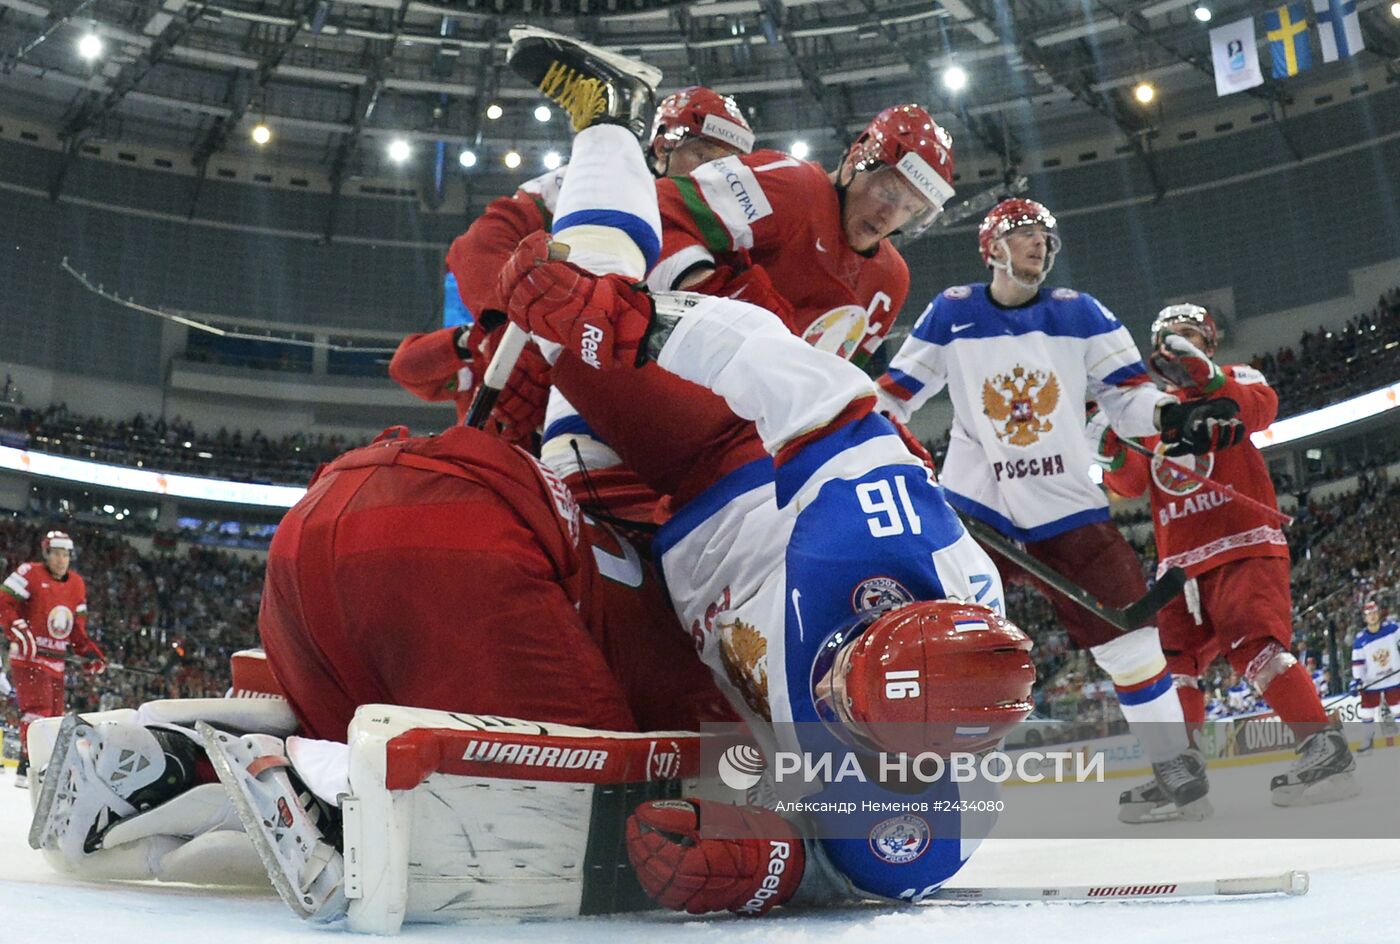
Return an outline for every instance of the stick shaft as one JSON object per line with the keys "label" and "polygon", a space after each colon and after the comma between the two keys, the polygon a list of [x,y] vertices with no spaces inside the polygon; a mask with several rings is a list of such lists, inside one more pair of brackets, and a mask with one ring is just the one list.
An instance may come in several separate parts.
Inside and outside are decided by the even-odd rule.
{"label": "stick shaft", "polygon": [[1166,899],[1267,894],[1303,895],[1308,891],[1309,879],[1307,872],[1294,870],[1280,875],[1180,882],[1125,884],[967,888],[943,888],[934,893],[933,899],[941,901],[1072,901]]}
{"label": "stick shaft", "polygon": [[503,336],[485,372],[482,383],[462,424],[478,429],[483,426],[529,338],[525,331],[512,322],[505,327]]}
{"label": "stick shaft", "polygon": [[[1213,491],[1228,496],[1232,501],[1266,515],[1281,525],[1292,524],[1293,518],[1275,508],[1242,494],[1232,486],[1224,483],[1218,482],[1164,455],[1164,460],[1172,465],[1173,470]],[[1158,453],[1130,439],[1120,437],[1119,441],[1127,448],[1150,459],[1156,458]]]}

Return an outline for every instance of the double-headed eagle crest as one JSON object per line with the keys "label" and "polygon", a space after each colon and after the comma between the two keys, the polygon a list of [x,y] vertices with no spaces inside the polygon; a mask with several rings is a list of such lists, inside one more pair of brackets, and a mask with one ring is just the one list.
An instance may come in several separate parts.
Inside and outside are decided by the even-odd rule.
{"label": "double-headed eagle crest", "polygon": [[737,688],[750,708],[761,717],[771,718],[768,701],[767,652],[765,639],[756,627],[737,619],[727,619],[717,622],[721,660],[731,683]]}
{"label": "double-headed eagle crest", "polygon": [[1053,423],[1047,417],[1056,409],[1060,396],[1059,382],[1053,373],[1037,370],[1029,371],[1018,364],[1009,374],[1000,374],[983,383],[983,410],[994,425],[1003,424],[996,431],[997,437],[1019,447],[1028,446],[1037,442],[1041,435],[1053,429]]}

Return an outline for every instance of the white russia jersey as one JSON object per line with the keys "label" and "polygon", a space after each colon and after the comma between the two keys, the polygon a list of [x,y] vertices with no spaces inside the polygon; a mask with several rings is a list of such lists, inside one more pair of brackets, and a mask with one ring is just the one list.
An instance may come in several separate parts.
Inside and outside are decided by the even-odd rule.
{"label": "white russia jersey", "polygon": [[1400,686],[1400,623],[1385,620],[1374,632],[1364,630],[1356,636],[1353,648],[1353,676],[1364,686],[1376,683],[1376,691]]}
{"label": "white russia jersey", "polygon": [[946,385],[955,410],[950,447],[940,475],[953,506],[1022,541],[1041,540],[1108,517],[1106,495],[1087,475],[1094,458],[1083,434],[1086,400],[1096,400],[1120,435],[1143,436],[1155,434],[1154,409],[1167,396],[1152,386],[1135,343],[1116,317],[1093,297],[1067,288],[1043,289],[1028,304],[1009,309],[993,302],[984,283],[947,288],[926,308],[880,381],[883,403],[904,419]]}
{"label": "white russia jersey", "polygon": [[555,213],[568,165],[564,164],[555,170],[546,172],[519,185],[517,189],[535,196],[548,209],[551,214]]}

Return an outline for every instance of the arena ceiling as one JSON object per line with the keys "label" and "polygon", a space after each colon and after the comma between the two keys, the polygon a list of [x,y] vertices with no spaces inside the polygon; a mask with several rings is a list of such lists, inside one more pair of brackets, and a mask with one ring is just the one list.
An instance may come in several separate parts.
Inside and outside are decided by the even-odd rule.
{"label": "arena ceiling", "polygon": [[[482,0],[0,0],[0,112],[55,128],[73,160],[87,141],[127,142],[186,153],[200,177],[219,153],[321,167],[337,194],[345,179],[389,173],[385,147],[396,137],[413,145],[415,163],[433,162],[455,174],[463,147],[480,157],[471,174],[495,167],[508,149],[535,156],[567,148],[568,132],[557,112],[545,123],[533,116],[539,97],[504,66],[508,28],[519,21],[544,25],[648,60],[665,72],[663,91],[700,82],[737,96],[765,145],[787,147],[794,139],[809,142],[814,157],[830,161],[876,110],[901,101],[921,101],[953,131],[960,159],[997,160],[1011,177],[1034,150],[1080,138],[1122,135],[1146,161],[1145,134],[1168,115],[1203,113],[1222,107],[1214,92],[1207,29],[1274,5],[1250,0],[1207,0],[1214,22],[1197,19],[1198,0],[941,0]],[[1396,69],[1400,34],[1389,0],[1359,0],[1368,66]],[[1283,117],[1293,97],[1353,61],[1324,66],[1282,83],[1271,80],[1249,93]],[[953,93],[941,81],[945,68],[965,69],[967,87]],[[77,49],[88,32],[102,39],[101,54],[86,60]],[[1131,92],[1144,79],[1157,87],[1157,100],[1144,107]],[[249,138],[257,124],[267,124],[273,139],[261,150]],[[498,120],[485,117],[492,102],[504,110]]]}

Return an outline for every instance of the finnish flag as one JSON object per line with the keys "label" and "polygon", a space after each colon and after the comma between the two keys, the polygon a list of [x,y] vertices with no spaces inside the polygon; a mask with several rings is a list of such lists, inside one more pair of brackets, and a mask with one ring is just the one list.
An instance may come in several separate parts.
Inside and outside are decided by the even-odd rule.
{"label": "finnish flag", "polygon": [[1360,26],[1356,0],[1313,0],[1313,6],[1317,16],[1317,24],[1324,62],[1331,62],[1354,55],[1365,48]]}

